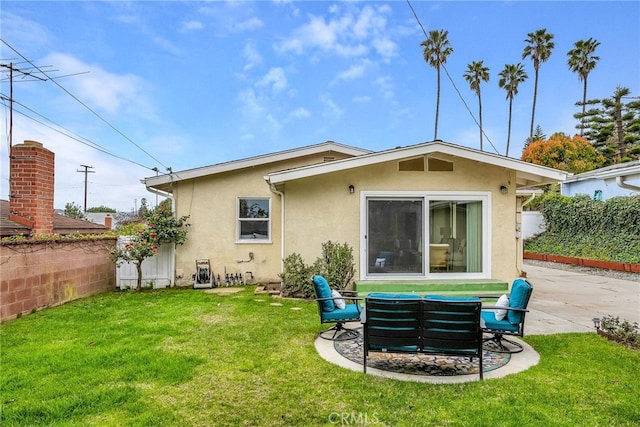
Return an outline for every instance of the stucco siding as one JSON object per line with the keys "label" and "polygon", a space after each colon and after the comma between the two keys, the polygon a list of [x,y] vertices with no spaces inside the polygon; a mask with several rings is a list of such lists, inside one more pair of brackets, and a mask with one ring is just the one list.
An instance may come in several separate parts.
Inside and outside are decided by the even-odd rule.
{"label": "stucco siding", "polygon": [[[345,157],[342,153],[329,152],[278,163],[264,165],[177,182],[173,190],[177,215],[188,215],[191,226],[188,232],[187,242],[176,250],[176,282],[180,287],[192,284],[191,276],[195,271],[195,259],[210,259],[212,270],[216,277],[219,273],[224,280],[224,273],[246,275],[249,271],[256,282],[269,282],[278,280],[278,275],[281,270],[281,196],[271,191],[264,179],[265,175],[271,172],[321,162],[325,156],[340,158]],[[258,241],[254,243],[237,242],[237,205],[239,197],[264,197],[270,199],[270,215],[271,237],[269,241]],[[253,253],[253,260],[248,254]]]}
{"label": "stucco siding", "polygon": [[[176,283],[183,286],[192,284],[191,276],[195,271],[195,259],[210,259],[214,276],[250,272],[256,282],[270,282],[278,280],[283,258],[293,253],[299,253],[308,265],[321,255],[322,243],[329,241],[348,244],[353,248],[358,278],[361,269],[360,258],[362,241],[363,194],[379,192],[403,192],[449,194],[483,194],[490,212],[488,240],[489,269],[483,272],[484,277],[510,281],[519,274],[521,246],[515,232],[517,220],[514,171],[480,162],[458,158],[443,158],[454,162],[453,172],[399,171],[397,160],[287,181],[277,188],[283,192],[285,208],[284,228],[285,238],[281,239],[282,227],[281,196],[271,191],[264,178],[269,173],[323,161],[324,155],[318,155],[311,158],[302,158],[227,172],[176,182],[173,189],[178,216],[189,215],[190,226],[187,242],[176,250]],[[267,242],[237,242],[237,209],[238,197],[264,197],[270,199],[271,239]],[[508,194],[501,194],[500,185],[508,187]],[[350,193],[349,185],[354,185],[354,193]]]}
{"label": "stucco siding", "polygon": [[[516,218],[516,199],[512,172],[496,167],[455,158],[455,172],[399,172],[397,162],[391,162],[329,174],[321,177],[308,178],[287,182],[285,187],[286,213],[286,231],[285,254],[298,252],[308,264],[321,254],[321,244],[328,240],[347,243],[353,247],[357,270],[360,275],[359,254],[361,250],[361,192],[386,191],[463,192],[490,192],[490,259],[491,271],[485,273],[487,277],[510,281],[519,274],[518,242],[515,236]],[[509,189],[507,195],[500,193],[500,185],[506,185]],[[349,194],[349,185],[355,185],[355,194]]]}

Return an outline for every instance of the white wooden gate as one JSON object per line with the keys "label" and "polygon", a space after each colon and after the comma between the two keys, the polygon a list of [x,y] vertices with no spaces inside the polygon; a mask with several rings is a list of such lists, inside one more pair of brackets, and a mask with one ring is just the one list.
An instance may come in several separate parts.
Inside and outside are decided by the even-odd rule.
{"label": "white wooden gate", "polygon": [[[142,287],[154,288],[154,289],[170,287],[173,283],[175,245],[171,243],[167,244],[159,245],[157,253],[152,257],[145,259],[142,264]],[[120,263],[116,271],[116,286],[121,289],[135,289],[137,285],[137,272],[135,263]],[[117,242],[118,248],[122,247],[129,241],[130,237],[126,236],[120,236]]]}

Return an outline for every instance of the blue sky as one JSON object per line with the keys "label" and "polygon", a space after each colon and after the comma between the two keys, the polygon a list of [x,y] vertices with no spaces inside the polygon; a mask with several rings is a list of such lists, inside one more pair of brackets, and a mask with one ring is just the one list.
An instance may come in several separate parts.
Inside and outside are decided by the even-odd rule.
{"label": "blue sky", "polygon": [[[373,151],[431,141],[434,134],[436,71],[424,62],[420,44],[425,38],[407,1],[217,1],[45,2],[4,0],[0,11],[2,64],[15,63],[18,68],[30,69],[23,56],[47,73],[47,81],[15,78],[13,141],[37,140],[56,153],[56,209],[69,202],[84,205],[84,174],[80,165],[94,166],[88,180],[88,207],[103,205],[130,212],[144,196],[154,205],[156,200],[139,181],[155,174],[150,168],[178,171],[332,140]],[[640,3],[636,1],[500,2],[412,1],[412,6],[426,31],[446,29],[453,51],[446,65],[451,81],[443,72],[438,138],[445,141],[479,149],[477,99],[462,76],[471,61],[483,60],[490,70],[491,80],[482,86],[485,150],[505,154],[509,104],[498,84],[498,73],[508,64],[523,62],[529,76],[514,100],[510,157],[520,157],[530,124],[534,73],[531,59],[521,59],[527,33],[543,28],[553,35],[556,46],[548,62],[541,65],[535,121],[548,136],[555,132],[575,133],[575,102],[582,99],[582,84],[566,65],[567,53],[579,39],[598,39],[600,61],[588,78],[589,98],[610,97],[618,85],[630,88],[632,96],[640,96]],[[7,142],[9,83],[5,67],[2,82],[2,130]],[[8,198],[7,143],[0,144],[3,200]]]}

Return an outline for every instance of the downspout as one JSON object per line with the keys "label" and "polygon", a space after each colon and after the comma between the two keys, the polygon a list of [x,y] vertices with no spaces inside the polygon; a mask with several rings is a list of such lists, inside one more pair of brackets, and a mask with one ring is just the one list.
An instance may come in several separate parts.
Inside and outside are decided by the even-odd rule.
{"label": "downspout", "polygon": [[522,203],[521,208],[522,208],[531,202],[536,196],[537,195],[533,193],[531,194],[530,194],[529,198]]}
{"label": "downspout", "polygon": [[625,182],[625,177],[623,176],[617,176],[616,179],[616,184],[620,187],[624,189],[626,189],[634,191],[640,191],[640,187],[629,184]]}
{"label": "downspout", "polygon": [[[275,185],[269,182],[270,191],[280,196],[281,202],[281,253],[280,260],[281,266],[280,271],[283,272],[284,270],[285,246],[285,198],[284,193],[276,189]],[[282,281],[281,284],[282,287]]]}

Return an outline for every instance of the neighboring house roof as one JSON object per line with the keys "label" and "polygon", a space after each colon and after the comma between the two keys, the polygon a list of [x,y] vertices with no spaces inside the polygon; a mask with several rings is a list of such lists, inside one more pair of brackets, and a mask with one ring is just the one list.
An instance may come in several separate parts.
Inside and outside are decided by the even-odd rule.
{"label": "neighboring house roof", "polygon": [[[100,234],[109,230],[103,225],[97,224],[84,220],[67,217],[54,212],[53,219],[53,232],[59,234],[69,234],[73,233],[84,234]],[[31,232],[31,228],[14,221],[8,219],[9,215],[9,201],[5,200],[0,200],[0,235],[3,237],[22,234],[28,236]]]}
{"label": "neighboring house roof", "polygon": [[570,174],[566,172],[503,156],[461,146],[436,140],[430,142],[378,152],[372,152],[355,157],[336,161],[300,167],[294,169],[270,173],[265,178],[269,184],[276,185],[291,180],[320,175],[379,163],[424,155],[436,154],[464,158],[513,170],[516,172],[516,183],[517,187],[533,186],[564,181]]}
{"label": "neighboring house roof", "polygon": [[630,162],[615,164],[610,166],[575,175],[564,182],[568,183],[592,179],[607,179],[619,177],[627,177],[632,175],[636,175],[640,176],[640,160]]}
{"label": "neighboring house roof", "polygon": [[243,159],[220,163],[208,166],[185,170],[155,177],[148,177],[141,181],[148,187],[161,188],[167,184],[174,182],[222,173],[257,166],[327,152],[334,152],[352,156],[359,156],[365,154],[371,153],[371,151],[345,145],[330,141],[322,143],[253,157]]}

